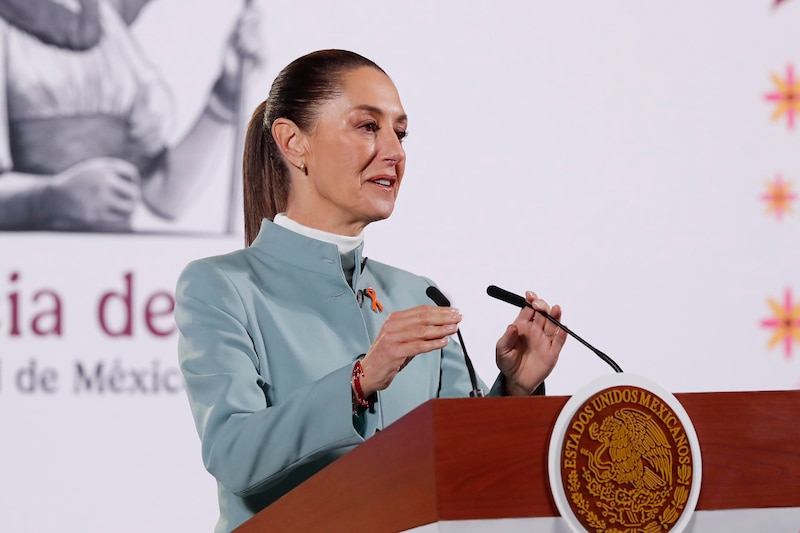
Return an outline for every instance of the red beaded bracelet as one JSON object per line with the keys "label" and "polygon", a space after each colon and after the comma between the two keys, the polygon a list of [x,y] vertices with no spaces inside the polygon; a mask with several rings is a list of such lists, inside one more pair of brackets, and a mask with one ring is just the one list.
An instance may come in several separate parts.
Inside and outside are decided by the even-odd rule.
{"label": "red beaded bracelet", "polygon": [[360,378],[364,376],[363,368],[360,360],[357,360],[353,368],[351,384],[354,392],[354,400],[359,406],[366,407],[370,405],[368,400],[365,397],[360,382]]}

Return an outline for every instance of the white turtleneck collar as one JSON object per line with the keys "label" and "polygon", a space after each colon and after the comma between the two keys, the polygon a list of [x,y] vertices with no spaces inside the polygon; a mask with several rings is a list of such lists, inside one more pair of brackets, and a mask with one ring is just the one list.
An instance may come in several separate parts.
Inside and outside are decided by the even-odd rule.
{"label": "white turtleneck collar", "polygon": [[285,228],[310,238],[337,245],[340,255],[345,255],[354,250],[363,243],[363,232],[356,236],[346,236],[328,232],[305,226],[287,217],[285,213],[279,213],[274,218],[273,222],[277,225]]}

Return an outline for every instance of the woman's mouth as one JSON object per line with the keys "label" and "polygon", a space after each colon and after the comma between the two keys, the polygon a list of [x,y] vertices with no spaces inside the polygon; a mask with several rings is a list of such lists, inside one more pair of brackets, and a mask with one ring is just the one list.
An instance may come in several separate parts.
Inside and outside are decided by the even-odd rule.
{"label": "woman's mouth", "polygon": [[395,178],[383,177],[377,177],[370,180],[370,182],[383,187],[392,188],[396,180]]}

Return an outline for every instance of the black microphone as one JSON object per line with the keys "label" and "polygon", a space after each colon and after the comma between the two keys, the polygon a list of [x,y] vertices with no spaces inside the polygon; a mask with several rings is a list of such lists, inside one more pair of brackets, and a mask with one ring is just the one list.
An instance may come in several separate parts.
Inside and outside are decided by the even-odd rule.
{"label": "black microphone", "polygon": [[[466,349],[462,336],[459,329],[457,329],[457,335],[462,348],[463,353],[471,384],[472,390],[470,393],[470,397],[483,397],[484,393],[482,389],[478,388],[476,376],[471,360],[468,355]],[[450,302],[439,289],[433,286],[429,286],[426,291],[427,296],[436,303],[439,307],[450,307]]]}
{"label": "black microphone", "polygon": [[541,314],[548,320],[566,332],[592,351],[599,357],[609,365],[618,373],[623,373],[621,367],[608,356],[588,343],[557,320],[546,313],[536,309],[522,296],[515,294],[493,285],[487,286],[487,294],[490,296],[521,308],[528,307]]}

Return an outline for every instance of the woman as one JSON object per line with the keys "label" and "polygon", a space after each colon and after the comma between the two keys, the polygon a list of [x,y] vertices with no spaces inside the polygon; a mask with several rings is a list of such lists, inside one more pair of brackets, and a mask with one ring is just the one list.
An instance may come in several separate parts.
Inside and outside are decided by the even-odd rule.
{"label": "woman", "polygon": [[171,220],[180,216],[210,175],[203,170],[219,154],[210,147],[227,143],[231,136],[241,84],[240,71],[245,60],[258,60],[258,12],[251,2],[244,8],[226,45],[222,69],[205,107],[183,138],[173,146],[168,146],[167,131],[173,105],[167,86],[142,53],[128,27],[147,0],[0,0],[0,54],[3,58],[0,85],[0,230],[130,231],[133,212],[142,204],[158,217]]}
{"label": "woman", "polygon": [[[216,531],[232,529],[317,471],[431,397],[466,396],[471,389],[460,348],[449,341],[462,317],[457,310],[433,306],[425,293],[431,281],[362,256],[362,231],[369,223],[387,218],[392,212],[404,172],[405,156],[402,144],[408,121],[393,83],[375,63],[349,51],[328,50],[309,54],[288,65],[274,81],[268,99],[256,109],[248,129],[244,161],[246,249],[189,264],[178,282],[176,318],[180,330],[179,355],[207,469],[218,479],[221,516]],[[530,395],[553,368],[567,335],[526,307],[497,343],[497,362],[501,374],[489,394]],[[537,308],[560,318],[561,312],[529,292],[526,298]]]}

